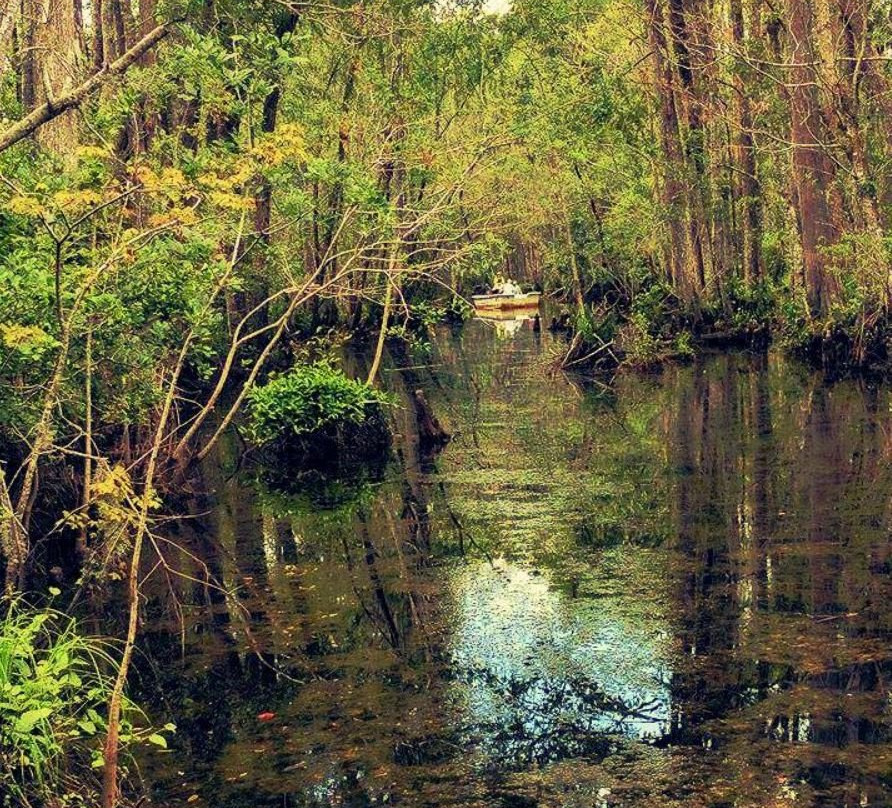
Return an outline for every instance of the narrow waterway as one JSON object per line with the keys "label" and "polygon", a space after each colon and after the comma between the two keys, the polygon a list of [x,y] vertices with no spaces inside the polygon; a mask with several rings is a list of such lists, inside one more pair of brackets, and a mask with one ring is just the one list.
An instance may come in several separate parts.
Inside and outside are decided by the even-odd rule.
{"label": "narrow waterway", "polygon": [[[384,376],[400,403],[392,457],[386,465],[307,474],[246,456],[235,436],[185,495],[192,516],[165,525],[168,564],[188,577],[156,568],[150,579],[137,687],[157,721],[179,725],[169,752],[147,752],[138,764],[157,805],[238,808],[392,804],[411,806],[888,806],[892,792],[892,600],[892,395],[857,381],[833,385],[777,356],[715,355],[649,375],[623,374],[611,388],[549,373],[552,337],[533,333],[530,322],[472,323],[436,332],[429,347],[390,355]],[[408,394],[420,388],[456,438],[436,456],[419,448]]]}

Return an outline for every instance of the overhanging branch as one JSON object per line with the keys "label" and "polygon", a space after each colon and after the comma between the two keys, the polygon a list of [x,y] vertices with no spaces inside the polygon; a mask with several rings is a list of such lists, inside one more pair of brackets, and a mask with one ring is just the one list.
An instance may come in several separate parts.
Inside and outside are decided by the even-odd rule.
{"label": "overhanging branch", "polygon": [[78,107],[89,95],[100,87],[109,78],[123,74],[130,66],[168,34],[171,23],[163,23],[152,30],[116,60],[102,68],[77,87],[49,100],[36,108],[24,118],[12,125],[0,135],[0,153],[30,135],[41,126],[70,109]]}

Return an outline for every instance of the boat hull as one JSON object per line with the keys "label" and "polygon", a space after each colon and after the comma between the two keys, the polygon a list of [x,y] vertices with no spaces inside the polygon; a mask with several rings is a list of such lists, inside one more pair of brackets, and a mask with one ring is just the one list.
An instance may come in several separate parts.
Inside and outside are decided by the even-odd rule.
{"label": "boat hull", "polygon": [[482,311],[493,311],[537,308],[542,294],[536,292],[516,295],[476,295],[471,298],[476,309]]}

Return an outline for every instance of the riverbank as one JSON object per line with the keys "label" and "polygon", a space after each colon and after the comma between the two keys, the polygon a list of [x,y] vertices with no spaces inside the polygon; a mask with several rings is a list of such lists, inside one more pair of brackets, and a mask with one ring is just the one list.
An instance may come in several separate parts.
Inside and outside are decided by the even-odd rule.
{"label": "riverbank", "polygon": [[828,378],[844,378],[855,374],[884,379],[892,377],[892,321],[885,317],[863,311],[839,311],[821,320],[811,319],[800,306],[780,304],[770,297],[731,309],[705,309],[684,313],[664,290],[660,295],[643,295],[641,300],[623,304],[593,303],[584,307],[584,314],[573,314],[572,307],[552,319],[551,331],[568,335],[569,345],[561,364],[566,368],[610,371],[620,366],[642,369],[656,367],[667,361],[688,360],[701,350],[744,349],[764,352],[770,346],[825,373]]}

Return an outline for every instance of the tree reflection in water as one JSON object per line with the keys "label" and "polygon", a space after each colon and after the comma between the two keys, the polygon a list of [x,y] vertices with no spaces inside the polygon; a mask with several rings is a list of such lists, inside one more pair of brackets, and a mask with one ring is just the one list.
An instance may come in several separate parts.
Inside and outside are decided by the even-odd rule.
{"label": "tree reflection in water", "polygon": [[668,728],[670,716],[668,654],[665,626],[634,622],[604,602],[568,598],[550,584],[545,576],[505,562],[468,565],[451,579],[456,608],[450,620],[455,629],[450,645],[450,659],[459,683],[457,699],[465,712],[467,724],[464,734],[469,743],[482,745],[488,756],[516,765],[546,762],[582,754],[603,756],[610,748],[604,736],[620,733],[642,739],[658,739]]}
{"label": "tree reflection in water", "polygon": [[[185,805],[192,793],[216,808],[381,804],[444,806],[882,806],[892,785],[890,534],[892,527],[892,399],[888,391],[849,381],[833,385],[773,357],[716,356],[647,376],[623,375],[612,390],[547,375],[542,363],[551,338],[524,328],[506,340],[473,323],[462,330],[437,332],[430,357],[394,349],[383,375],[399,398],[393,458],[384,472],[359,477],[324,502],[303,489],[271,491],[224,451],[193,484],[195,518],[170,525],[170,533],[192,553],[168,559],[194,580],[152,581],[138,685],[163,719],[181,727],[168,757],[147,756],[141,767],[162,806]],[[457,437],[439,457],[419,448],[408,396],[419,387]]]}

